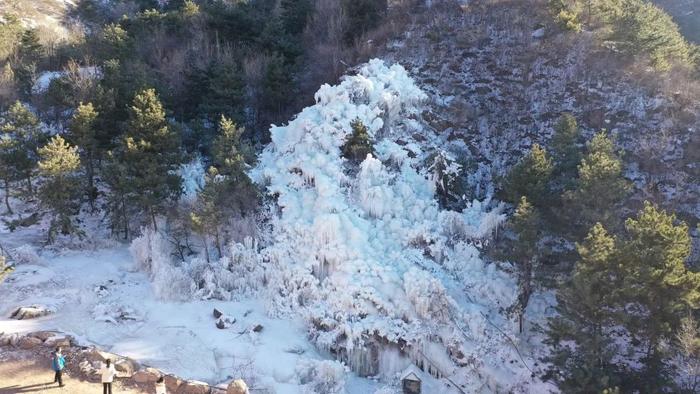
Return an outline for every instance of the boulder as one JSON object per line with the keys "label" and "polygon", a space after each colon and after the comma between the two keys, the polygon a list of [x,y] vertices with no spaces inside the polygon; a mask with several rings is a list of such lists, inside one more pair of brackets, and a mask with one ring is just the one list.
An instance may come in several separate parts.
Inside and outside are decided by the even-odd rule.
{"label": "boulder", "polygon": [[[83,356],[94,365],[104,363],[108,358],[114,363],[116,369],[116,362],[123,358],[116,354],[111,353],[99,350],[99,349],[93,347],[84,352]],[[138,371],[138,368],[134,369]]]}
{"label": "boulder", "polygon": [[132,377],[133,381],[137,383],[150,384],[155,383],[159,379],[161,375],[160,371],[153,368],[146,368],[135,372]]}
{"label": "boulder", "polygon": [[533,38],[538,39],[543,38],[545,35],[545,30],[544,26],[533,31],[531,35]]}
{"label": "boulder", "polygon": [[100,373],[99,369],[95,368],[88,360],[82,360],[78,365],[79,368],[82,373],[89,378],[93,379],[94,378],[101,374]]}
{"label": "boulder", "polygon": [[168,375],[164,376],[164,382],[166,386],[168,394],[169,393],[176,393],[178,388],[182,384],[182,380],[175,376],[171,375]]}
{"label": "boulder", "polygon": [[50,338],[51,338],[57,335],[57,333],[56,332],[48,331],[40,331],[36,332],[33,332],[28,334],[28,336],[40,339],[43,342]]}
{"label": "boulder", "polygon": [[3,333],[1,334],[0,335],[0,346],[8,346],[12,345],[14,337],[16,337],[16,334],[9,334]]}
{"label": "boulder", "polygon": [[216,327],[219,329],[225,329],[226,327],[225,323],[222,319],[218,319],[216,323]]}
{"label": "boulder", "polygon": [[127,358],[121,358],[114,363],[115,368],[117,372],[117,377],[125,377],[130,378],[140,369],[140,365],[135,361],[131,359]]}
{"label": "boulder", "polygon": [[34,348],[42,344],[43,342],[41,339],[29,336],[24,336],[26,337],[23,337],[18,341],[17,346],[22,349],[26,350]]}
{"label": "boulder", "polygon": [[241,379],[237,379],[228,384],[226,394],[249,394],[248,388],[245,382]]}
{"label": "boulder", "polygon": [[54,312],[52,309],[45,306],[39,305],[32,305],[30,306],[20,307],[16,309],[13,312],[10,317],[17,320],[21,320],[32,319],[47,315]]}
{"label": "boulder", "polygon": [[214,318],[218,319],[219,318],[224,314],[216,308],[213,309],[213,314]]}
{"label": "boulder", "polygon": [[58,347],[67,348],[72,346],[73,342],[72,337],[68,336],[54,336],[56,337],[47,338],[49,339],[45,340],[44,345],[50,347]]}
{"label": "boulder", "polygon": [[261,332],[263,330],[263,326],[261,324],[257,324],[253,326],[252,331],[255,332]]}
{"label": "boulder", "polygon": [[196,381],[185,381],[177,388],[176,394],[209,394],[211,390],[210,386],[205,383]]}

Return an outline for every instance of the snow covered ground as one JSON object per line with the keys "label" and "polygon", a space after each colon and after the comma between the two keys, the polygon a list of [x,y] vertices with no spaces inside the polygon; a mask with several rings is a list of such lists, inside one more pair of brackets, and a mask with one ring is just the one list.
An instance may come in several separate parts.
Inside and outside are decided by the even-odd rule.
{"label": "snow covered ground", "polygon": [[[255,299],[241,302],[197,301],[181,303],[156,300],[146,273],[133,271],[134,263],[126,247],[113,249],[42,256],[42,260],[32,264],[20,264],[7,282],[0,287],[0,317],[0,332],[24,332],[48,329],[54,329],[74,334],[82,344],[94,344],[104,349],[127,356],[183,377],[217,383],[243,376],[254,382],[253,387],[273,386],[279,394],[300,392],[295,369],[300,360],[305,358],[320,359],[318,355],[307,341],[303,324],[292,319],[279,320],[266,317],[262,306]],[[56,313],[33,320],[13,320],[8,318],[14,307],[39,303],[54,308]],[[237,320],[230,328],[223,330],[216,329],[212,311],[215,307]],[[263,325],[263,330],[258,333],[248,329],[257,324]]]}

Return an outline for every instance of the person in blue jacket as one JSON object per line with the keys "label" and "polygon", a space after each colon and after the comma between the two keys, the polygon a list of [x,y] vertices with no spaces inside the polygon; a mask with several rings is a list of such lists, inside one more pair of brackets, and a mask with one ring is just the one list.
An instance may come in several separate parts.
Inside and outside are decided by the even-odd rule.
{"label": "person in blue jacket", "polygon": [[65,359],[61,352],[61,348],[58,346],[52,354],[52,368],[55,372],[54,383],[58,383],[60,388],[64,386],[62,379],[62,372],[65,366]]}

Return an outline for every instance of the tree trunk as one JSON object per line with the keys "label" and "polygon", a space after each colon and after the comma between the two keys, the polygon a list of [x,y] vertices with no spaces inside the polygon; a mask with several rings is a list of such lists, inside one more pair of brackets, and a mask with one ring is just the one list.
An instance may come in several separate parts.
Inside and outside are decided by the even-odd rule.
{"label": "tree trunk", "polygon": [[88,193],[90,207],[92,212],[95,212],[95,198],[96,196],[94,184],[94,167],[92,159],[92,153],[88,153],[86,160],[86,172],[88,184]]}
{"label": "tree trunk", "polygon": [[209,253],[207,239],[206,234],[202,234],[202,241],[205,253],[205,255],[207,263],[211,262],[210,261],[210,255]]}
{"label": "tree trunk", "polygon": [[9,185],[9,181],[6,177],[4,180],[5,191],[5,195],[4,198],[8,213],[13,215],[13,212],[9,203],[9,196],[10,190]]}
{"label": "tree trunk", "polygon": [[149,207],[150,214],[152,222],[153,229],[157,232],[158,230],[156,218],[155,212],[152,207]]}
{"label": "tree trunk", "polygon": [[28,172],[26,176],[28,191],[30,198],[33,194],[33,188],[31,178],[31,172]]}
{"label": "tree trunk", "polygon": [[128,220],[126,206],[124,195],[122,192],[121,197],[121,209],[123,221],[124,231],[124,239],[127,240],[129,239],[129,233]]}
{"label": "tree trunk", "polygon": [[218,227],[215,230],[215,239],[218,256],[220,258],[222,257],[221,244],[220,239],[220,235]]}

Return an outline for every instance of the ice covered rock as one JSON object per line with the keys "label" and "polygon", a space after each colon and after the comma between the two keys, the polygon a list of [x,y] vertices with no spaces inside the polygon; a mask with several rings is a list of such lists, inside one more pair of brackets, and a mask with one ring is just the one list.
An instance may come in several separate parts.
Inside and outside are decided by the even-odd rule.
{"label": "ice covered rock", "polygon": [[223,315],[223,313],[216,308],[214,308],[213,311],[213,317],[217,319]]}
{"label": "ice covered rock", "polygon": [[225,315],[221,315],[218,319],[216,323],[216,327],[220,329],[224,329],[228,328],[236,322],[236,319],[232,317]]}
{"label": "ice covered rock", "polygon": [[32,319],[44,316],[56,312],[53,308],[43,305],[30,305],[32,306],[19,307],[14,311],[12,313],[10,317],[14,319],[19,320]]}
{"label": "ice covered rock", "polygon": [[531,36],[536,39],[540,39],[544,37],[545,33],[545,28],[543,27],[537,29],[532,32]]}
{"label": "ice covered rock", "polygon": [[211,390],[210,386],[203,382],[195,381],[183,381],[179,386],[175,394],[209,394]]}
{"label": "ice covered rock", "polygon": [[227,386],[226,394],[249,394],[248,387],[245,382],[241,379],[237,379],[229,383],[228,388]]}
{"label": "ice covered rock", "polygon": [[93,310],[93,316],[96,321],[101,321],[115,323],[115,324],[127,321],[140,321],[144,319],[138,312],[131,307],[112,303],[100,303],[102,304],[97,304]]}
{"label": "ice covered rock", "polygon": [[139,370],[140,366],[137,362],[129,358],[122,358],[113,363],[117,372],[117,377],[132,377],[137,370]]}

